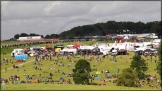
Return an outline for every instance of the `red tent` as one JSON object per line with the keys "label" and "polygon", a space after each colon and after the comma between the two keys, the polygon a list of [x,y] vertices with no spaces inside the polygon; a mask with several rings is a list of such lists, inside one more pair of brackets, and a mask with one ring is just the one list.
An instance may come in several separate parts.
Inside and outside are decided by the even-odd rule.
{"label": "red tent", "polygon": [[22,62],[22,60],[17,60],[17,62]]}
{"label": "red tent", "polygon": [[78,48],[80,45],[81,44],[76,44],[75,43],[74,48]]}

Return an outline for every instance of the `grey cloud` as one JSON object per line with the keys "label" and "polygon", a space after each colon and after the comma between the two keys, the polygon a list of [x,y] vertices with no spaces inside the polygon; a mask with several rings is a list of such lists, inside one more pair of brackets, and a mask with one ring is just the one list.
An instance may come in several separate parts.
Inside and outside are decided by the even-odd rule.
{"label": "grey cloud", "polygon": [[140,21],[145,22],[156,21],[160,21],[161,19],[161,5],[160,1],[71,1],[19,1],[11,1],[7,2],[5,1],[1,1],[1,23],[2,39],[7,39],[12,37],[16,34],[25,33],[35,33],[45,35],[47,34],[58,33],[69,30],[74,27],[83,25],[96,23],[99,22],[106,22],[110,20],[121,21],[131,21],[136,22]]}

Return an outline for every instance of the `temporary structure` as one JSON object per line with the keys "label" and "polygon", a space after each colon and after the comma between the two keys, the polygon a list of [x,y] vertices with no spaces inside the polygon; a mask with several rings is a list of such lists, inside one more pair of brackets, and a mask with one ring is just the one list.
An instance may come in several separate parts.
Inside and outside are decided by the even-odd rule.
{"label": "temporary structure", "polygon": [[39,46],[33,46],[33,50],[38,50],[42,48]]}

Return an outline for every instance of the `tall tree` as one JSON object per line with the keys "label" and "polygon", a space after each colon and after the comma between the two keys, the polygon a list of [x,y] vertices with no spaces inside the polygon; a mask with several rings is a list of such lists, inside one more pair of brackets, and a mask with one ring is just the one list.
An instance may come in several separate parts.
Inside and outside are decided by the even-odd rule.
{"label": "tall tree", "polygon": [[161,25],[161,21],[157,23],[157,27],[156,30],[155,30],[158,36],[162,36]]}
{"label": "tall tree", "polygon": [[19,34],[17,34],[13,36],[15,37],[13,38],[18,39],[19,38]]}
{"label": "tall tree", "polygon": [[73,79],[76,85],[77,84],[89,84],[89,80],[88,76],[90,75],[91,68],[90,67],[90,63],[87,61],[83,59],[81,59],[78,61],[77,62],[75,66],[75,69],[73,69],[74,74],[73,75]]}
{"label": "tall tree", "polygon": [[45,38],[50,38],[50,36],[48,35],[46,35]]}
{"label": "tall tree", "polygon": [[25,33],[22,33],[18,36],[21,37],[27,37],[29,35]]}
{"label": "tall tree", "polygon": [[120,86],[134,87],[135,85],[135,81],[137,77],[137,72],[135,71],[131,68],[127,68],[123,70],[123,71],[121,75],[120,73],[117,79],[117,85]]}
{"label": "tall tree", "polygon": [[39,34],[31,33],[30,32],[29,36],[39,36]]}
{"label": "tall tree", "polygon": [[40,34],[41,38],[45,38],[43,37],[45,36],[41,35]]}
{"label": "tall tree", "polygon": [[133,57],[133,61],[132,61],[130,66],[133,70],[134,68],[136,72],[137,72],[138,76],[139,79],[143,79],[145,75],[145,71],[146,72],[148,68],[146,64],[145,60],[142,59],[140,55],[134,55]]}

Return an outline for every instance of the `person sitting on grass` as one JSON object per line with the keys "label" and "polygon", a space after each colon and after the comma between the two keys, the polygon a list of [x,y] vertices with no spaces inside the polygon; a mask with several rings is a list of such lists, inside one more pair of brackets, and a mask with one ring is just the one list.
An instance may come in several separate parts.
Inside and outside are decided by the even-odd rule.
{"label": "person sitting on grass", "polygon": [[66,76],[68,77],[72,77],[72,74],[70,73]]}
{"label": "person sitting on grass", "polygon": [[26,82],[23,80],[19,83],[24,84]]}
{"label": "person sitting on grass", "polygon": [[52,72],[51,74],[50,72],[50,76],[53,76]]}
{"label": "person sitting on grass", "polygon": [[60,73],[60,72],[59,68],[57,72]]}
{"label": "person sitting on grass", "polygon": [[68,84],[72,84],[71,80],[69,78],[67,81]]}
{"label": "person sitting on grass", "polygon": [[55,68],[52,67],[48,69],[50,69],[51,70]]}
{"label": "person sitting on grass", "polygon": [[61,75],[66,75],[65,71],[64,73],[63,71]]}
{"label": "person sitting on grass", "polygon": [[64,65],[61,61],[59,65],[60,66],[64,66]]}
{"label": "person sitting on grass", "polygon": [[62,78],[61,76],[59,80],[64,80],[63,76]]}
{"label": "person sitting on grass", "polygon": [[36,71],[37,70],[37,66],[35,66]]}
{"label": "person sitting on grass", "polygon": [[51,63],[52,66],[54,63]]}
{"label": "person sitting on grass", "polygon": [[15,65],[13,63],[13,68],[15,68]]}
{"label": "person sitting on grass", "polygon": [[70,65],[69,63],[68,68],[71,67],[71,63]]}
{"label": "person sitting on grass", "polygon": [[7,68],[5,68],[5,71],[7,71]]}

